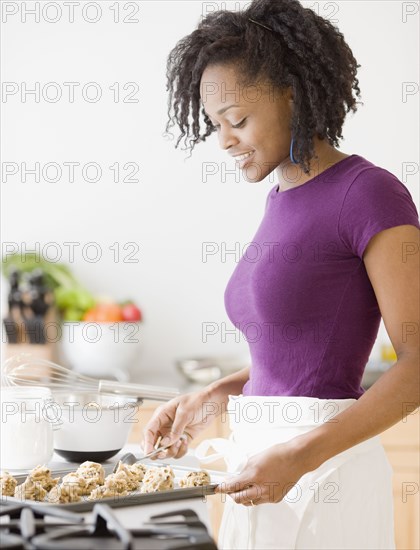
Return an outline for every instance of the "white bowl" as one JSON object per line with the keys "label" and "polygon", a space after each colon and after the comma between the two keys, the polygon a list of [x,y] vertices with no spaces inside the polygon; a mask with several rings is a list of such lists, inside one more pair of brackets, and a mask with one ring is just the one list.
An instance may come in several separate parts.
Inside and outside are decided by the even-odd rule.
{"label": "white bowl", "polygon": [[222,377],[226,376],[250,366],[250,362],[248,358],[237,356],[202,356],[200,357],[180,359],[176,361],[176,367],[189,381],[204,384],[208,384]]}
{"label": "white bowl", "polygon": [[83,374],[95,377],[114,377],[121,381],[128,381],[128,368],[137,361],[141,347],[141,330],[142,324],[138,322],[121,322],[112,323],[78,322],[63,322],[62,329],[61,347],[65,359],[72,369]]}
{"label": "white bowl", "polygon": [[53,398],[57,415],[62,423],[59,429],[54,432],[54,449],[57,454],[72,462],[82,462],[87,460],[101,462],[117,454],[126,445],[132,425],[138,422],[136,415],[139,405],[135,398],[117,395],[103,395],[96,393],[83,392],[53,391]]}

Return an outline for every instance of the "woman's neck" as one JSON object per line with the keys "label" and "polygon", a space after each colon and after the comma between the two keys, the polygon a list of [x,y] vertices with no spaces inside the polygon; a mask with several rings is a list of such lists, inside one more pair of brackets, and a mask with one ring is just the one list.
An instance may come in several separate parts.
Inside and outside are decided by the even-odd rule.
{"label": "woman's neck", "polygon": [[276,168],[276,175],[278,183],[278,190],[279,192],[296,187],[305,183],[321,173],[328,168],[343,159],[350,155],[338,151],[325,140],[321,140],[315,137],[314,142],[314,155],[311,160],[309,168],[310,170],[307,175],[300,166],[292,163],[289,156]]}

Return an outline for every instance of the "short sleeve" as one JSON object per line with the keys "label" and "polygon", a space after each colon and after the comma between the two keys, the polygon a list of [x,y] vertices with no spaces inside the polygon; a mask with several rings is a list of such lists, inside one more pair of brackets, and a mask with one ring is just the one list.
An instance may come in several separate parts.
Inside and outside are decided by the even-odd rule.
{"label": "short sleeve", "polygon": [[395,175],[380,167],[371,167],[359,174],[349,187],[343,201],[338,224],[338,232],[342,241],[354,254],[362,259],[366,247],[370,239],[376,234],[383,230],[402,225],[413,225],[420,229],[418,212],[408,189]]}

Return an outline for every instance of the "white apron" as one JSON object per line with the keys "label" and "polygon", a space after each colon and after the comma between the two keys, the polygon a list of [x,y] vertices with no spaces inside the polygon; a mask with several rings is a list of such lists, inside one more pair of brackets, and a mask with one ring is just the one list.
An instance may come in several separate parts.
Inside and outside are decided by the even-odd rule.
{"label": "white apron", "polygon": [[[259,550],[274,549],[325,550],[332,549],[371,550],[395,549],[394,532],[392,479],[393,471],[378,435],[329,459],[315,470],[306,474],[290,489],[281,502],[247,506],[237,504],[227,495],[219,495],[226,501],[219,533],[218,546],[220,550],[236,549],[241,550],[252,549]],[[231,433],[229,439],[217,438],[204,441],[196,448],[195,455],[204,464],[224,457],[229,472],[240,473],[249,457],[275,444],[285,442],[298,435],[314,429],[352,405],[356,399],[327,400],[307,397],[271,396],[241,396],[230,396],[227,410]],[[210,446],[217,452],[212,455],[206,456]]]}

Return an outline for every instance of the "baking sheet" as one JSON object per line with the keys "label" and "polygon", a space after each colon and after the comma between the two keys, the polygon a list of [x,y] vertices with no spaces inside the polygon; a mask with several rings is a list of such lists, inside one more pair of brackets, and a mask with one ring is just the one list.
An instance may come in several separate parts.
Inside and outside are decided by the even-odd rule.
{"label": "baking sheet", "polygon": [[[76,512],[84,512],[92,510],[95,504],[100,503],[107,504],[114,508],[164,502],[175,501],[194,498],[202,498],[204,501],[207,495],[213,495],[218,484],[222,483],[227,474],[223,472],[206,469],[210,476],[212,483],[205,486],[195,487],[179,488],[151,493],[140,493],[139,490],[132,492],[126,496],[109,497],[95,500],[88,500],[88,496],[82,496],[81,501],[74,503],[67,503],[57,504],[44,501],[21,500],[14,497],[1,497],[1,503],[18,504],[24,503],[29,506],[35,508],[40,505],[49,507],[52,506]],[[169,466],[173,469],[175,476],[175,485],[179,484],[179,480],[184,477],[186,473],[193,471],[198,471],[203,468],[185,467],[158,461],[145,460],[141,462],[148,466]],[[51,469],[51,473],[52,477],[61,477],[76,470],[74,468],[68,469]],[[20,485],[26,478],[28,474],[15,474],[14,476]],[[113,464],[103,465],[105,470],[106,475],[112,472]]]}

